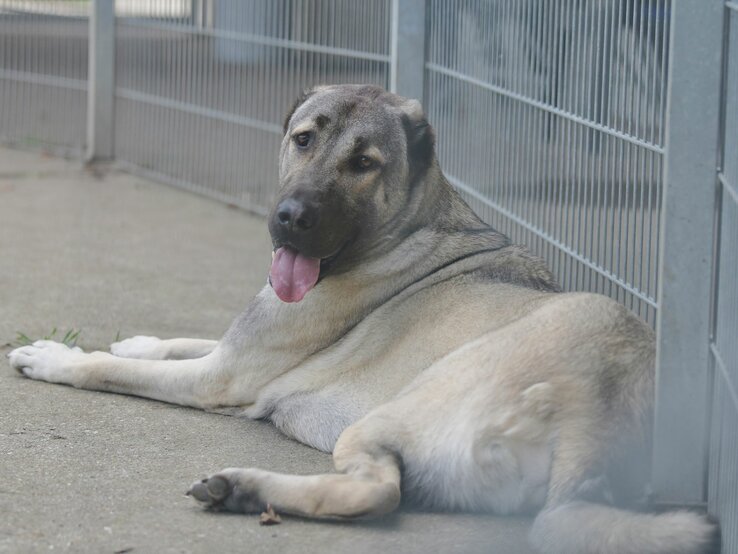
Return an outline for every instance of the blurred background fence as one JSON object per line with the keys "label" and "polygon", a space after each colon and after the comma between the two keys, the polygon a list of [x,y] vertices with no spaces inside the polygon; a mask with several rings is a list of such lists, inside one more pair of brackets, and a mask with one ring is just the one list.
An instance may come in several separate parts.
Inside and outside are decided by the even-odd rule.
{"label": "blurred background fence", "polygon": [[115,0],[67,0],[0,0],[0,139],[7,143],[83,159],[112,159],[129,171],[217,198],[263,215],[277,186],[277,160],[283,113],[301,88],[328,83],[373,83],[422,100],[438,138],[438,155],[448,178],[487,221],[545,258],[567,290],[593,290],[616,298],[656,327],[660,349],[654,459],[655,500],[665,503],[706,504],[723,522],[727,552],[738,552],[738,254],[738,2],[721,0],[457,0]]}

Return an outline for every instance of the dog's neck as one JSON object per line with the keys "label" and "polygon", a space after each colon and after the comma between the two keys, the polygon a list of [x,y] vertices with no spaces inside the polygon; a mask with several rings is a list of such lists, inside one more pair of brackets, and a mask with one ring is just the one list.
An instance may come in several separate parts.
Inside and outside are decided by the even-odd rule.
{"label": "dog's neck", "polygon": [[[447,181],[435,158],[426,172],[411,188],[410,197],[402,214],[388,223],[378,234],[382,240],[364,250],[360,263],[354,263],[351,269],[326,281],[361,283],[362,288],[369,289],[373,287],[385,290],[384,282],[400,289],[407,285],[408,276],[432,273],[439,268],[448,266],[452,261],[470,257],[476,254],[494,251],[510,245],[508,237],[498,232],[480,219]],[[385,295],[397,294],[387,288]]]}
{"label": "dog's neck", "polygon": [[[469,237],[467,244],[469,251],[497,249],[510,244],[509,239],[481,220],[448,182],[434,157],[429,167],[409,188],[409,197],[402,210],[373,233],[379,238],[376,242],[362,245],[358,248],[361,263],[383,257],[406,244],[414,243],[417,231],[439,233],[439,239],[461,235]],[[427,237],[423,237],[423,242],[428,243]],[[354,266],[359,260],[352,260]]]}
{"label": "dog's neck", "polygon": [[490,250],[510,245],[509,239],[481,220],[450,184],[444,175],[435,157],[422,179],[413,187],[412,197],[408,205],[411,212],[408,217],[408,225],[405,235],[410,236],[415,229],[432,229],[445,237],[449,235],[453,238],[460,234],[469,238],[466,242],[470,252],[476,250]]}
{"label": "dog's neck", "polygon": [[492,230],[488,225],[484,223],[460,196],[447,180],[440,167],[436,158],[434,158],[424,177],[413,190],[418,192],[419,200],[417,217],[420,225],[426,225],[433,228],[453,231],[484,228]]}

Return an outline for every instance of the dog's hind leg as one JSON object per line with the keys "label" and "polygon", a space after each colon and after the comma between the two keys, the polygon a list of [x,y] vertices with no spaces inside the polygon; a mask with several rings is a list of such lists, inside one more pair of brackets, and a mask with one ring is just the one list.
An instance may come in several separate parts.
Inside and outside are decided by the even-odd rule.
{"label": "dog's hind leg", "polygon": [[559,450],[554,458],[548,499],[545,507],[536,517],[530,535],[532,543],[539,551],[549,554],[589,554],[595,552],[602,554],[703,554],[717,552],[716,546],[719,542],[718,529],[701,514],[685,511],[657,514],[647,514],[631,512],[588,500],[591,477],[598,468],[599,461],[591,444],[596,442],[596,437],[588,446],[585,434],[580,434],[573,442],[570,435],[559,441]]}
{"label": "dog's hind leg", "polygon": [[156,360],[174,359],[178,360],[200,358],[205,356],[212,352],[219,342],[214,340],[182,338],[168,339],[163,340],[153,336],[136,336],[110,344],[110,351],[113,355],[124,358]]}
{"label": "dog's hind leg", "polygon": [[606,498],[598,499],[597,478],[604,471],[602,455],[613,448],[614,437],[595,432],[602,427],[592,420],[581,421],[562,427],[555,450],[546,505],[536,518],[531,531],[531,540],[538,550],[550,554],[588,554],[595,552],[602,554],[707,554],[717,539],[717,529],[702,515],[690,512],[676,512],[660,514],[645,514],[627,511],[608,505]]}
{"label": "dog's hind leg", "polygon": [[378,516],[394,510],[400,502],[400,466],[395,454],[377,442],[362,427],[364,420],[346,429],[339,439],[334,450],[334,463],[338,473],[307,476],[287,475],[252,468],[244,469],[233,468],[224,470],[193,485],[188,493],[207,507],[218,510],[246,513],[263,511],[269,503],[279,512],[317,518],[352,518],[364,516]]}
{"label": "dog's hind leg", "polygon": [[603,452],[607,452],[607,446],[601,434],[596,433],[596,425],[581,424],[573,430],[567,428],[560,430],[554,453],[546,505],[550,508],[573,500],[579,497],[581,493],[589,488],[589,481],[600,478],[604,475]]}

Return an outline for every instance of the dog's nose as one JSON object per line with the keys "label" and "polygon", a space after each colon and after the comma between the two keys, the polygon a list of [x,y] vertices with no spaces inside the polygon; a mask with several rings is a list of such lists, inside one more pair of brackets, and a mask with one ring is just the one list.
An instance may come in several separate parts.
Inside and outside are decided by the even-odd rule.
{"label": "dog's nose", "polygon": [[291,231],[306,231],[314,227],[317,224],[318,210],[309,204],[295,198],[287,198],[280,203],[277,208],[277,219],[280,225]]}

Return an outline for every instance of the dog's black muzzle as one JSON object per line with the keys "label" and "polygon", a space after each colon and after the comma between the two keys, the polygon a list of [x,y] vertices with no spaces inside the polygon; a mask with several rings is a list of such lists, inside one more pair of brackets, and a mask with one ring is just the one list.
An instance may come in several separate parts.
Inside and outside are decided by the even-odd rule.
{"label": "dog's black muzzle", "polygon": [[284,245],[293,247],[305,256],[321,258],[326,258],[335,254],[346,241],[347,234],[353,226],[343,207],[339,194],[326,192],[306,187],[296,187],[291,193],[278,200],[269,217],[269,229],[275,249]]}

